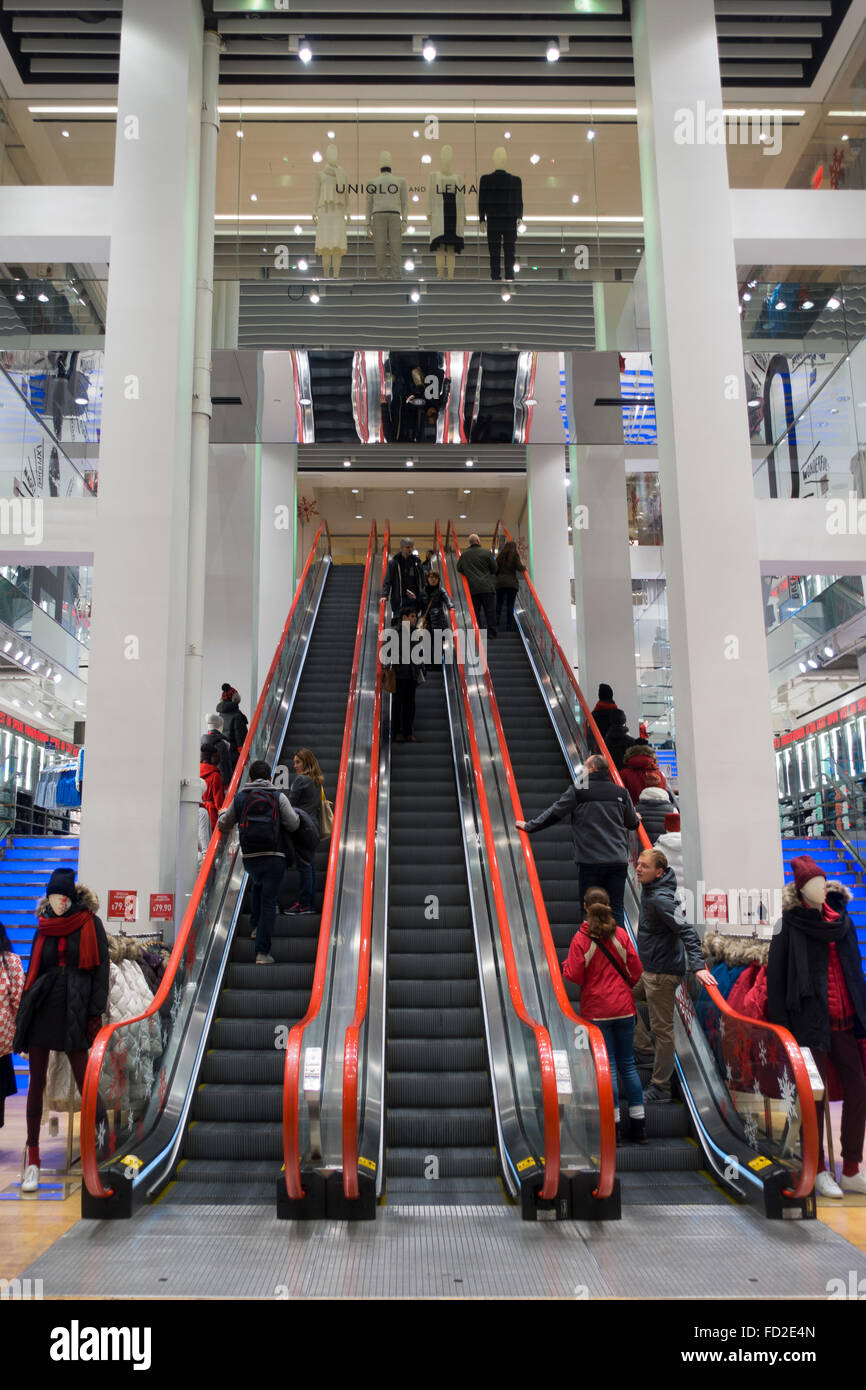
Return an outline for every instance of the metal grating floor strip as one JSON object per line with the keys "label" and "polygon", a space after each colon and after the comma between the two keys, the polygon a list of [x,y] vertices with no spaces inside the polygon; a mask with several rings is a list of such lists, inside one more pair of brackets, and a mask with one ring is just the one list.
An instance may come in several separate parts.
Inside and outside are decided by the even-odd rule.
{"label": "metal grating floor strip", "polygon": [[812,1298],[825,1296],[828,1279],[866,1274],[866,1256],[820,1222],[770,1222],[748,1208],[684,1206],[674,1209],[626,1208],[619,1223],[526,1223],[509,1207],[399,1206],[380,1208],[375,1223],[283,1223],[269,1210],[256,1206],[178,1206],[159,1204],[127,1223],[79,1222],[23,1273],[43,1280],[45,1298],[72,1296],[284,1298],[588,1297],[659,1298]]}

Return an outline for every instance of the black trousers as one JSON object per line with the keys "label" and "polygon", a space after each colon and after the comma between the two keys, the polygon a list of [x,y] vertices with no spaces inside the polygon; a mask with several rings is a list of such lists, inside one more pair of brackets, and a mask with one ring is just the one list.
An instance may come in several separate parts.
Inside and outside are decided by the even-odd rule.
{"label": "black trousers", "polygon": [[492,281],[502,279],[500,255],[501,244],[504,250],[505,279],[514,279],[514,265],[516,257],[517,223],[513,218],[487,220],[487,236],[491,276]]}
{"label": "black trousers", "polygon": [[415,713],[415,694],[416,688],[414,677],[404,679],[397,676],[396,681],[396,691],[393,698],[392,709],[394,734],[408,738],[412,735]]}
{"label": "black trousers", "polygon": [[495,593],[472,594],[472,600],[478,624],[480,629],[489,629],[496,632],[496,597]]}
{"label": "black trousers", "polygon": [[496,611],[497,625],[501,625],[503,608],[506,610],[506,630],[515,631],[514,610],[515,603],[517,596],[517,589],[501,588],[496,591]]}

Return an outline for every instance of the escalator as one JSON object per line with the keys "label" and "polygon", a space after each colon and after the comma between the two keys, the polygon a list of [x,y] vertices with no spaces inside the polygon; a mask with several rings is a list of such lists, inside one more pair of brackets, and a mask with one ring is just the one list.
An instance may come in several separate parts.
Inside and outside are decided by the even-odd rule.
{"label": "escalator", "polygon": [[350,351],[315,350],[306,354],[309,366],[310,396],[312,403],[315,443],[347,443],[358,439],[353,396],[355,354]]}
{"label": "escalator", "polygon": [[[497,641],[489,643],[488,662],[526,820],[533,818],[557,799],[573,780],[519,633],[501,633]],[[688,1112],[682,1098],[665,1103],[646,1102],[648,1147],[627,1145],[617,1148],[617,1172],[621,1178],[623,1204],[720,1204],[728,1200],[705,1167],[702,1150],[693,1137]],[[578,881],[570,825],[561,821],[532,836],[532,847],[558,957],[563,962],[579,924],[576,911]],[[578,988],[568,984],[567,991],[573,1001],[579,998]],[[648,1086],[650,1069],[644,1069],[640,1078]]]}
{"label": "escalator", "polygon": [[468,370],[464,426],[467,439],[474,443],[513,443],[515,436],[515,391],[519,354],[513,351],[473,353]]}
{"label": "escalator", "polygon": [[440,664],[417,689],[415,733],[419,743],[392,745],[391,762],[386,1023],[386,1201],[417,1204],[426,1201],[489,1204],[503,1199],[478,970],[443,671]]}
{"label": "escalator", "polygon": [[[285,909],[297,900],[297,870],[288,870],[282,886],[271,952],[276,964],[257,967],[248,911],[241,911],[192,1110],[176,1180],[165,1201],[270,1203],[283,1158],[282,1091],[284,1054],[275,1040],[304,1014],[310,999],[329,844],[323,840],[316,854],[317,888],[316,911],[310,915],[285,915]],[[299,747],[311,747],[320,762],[328,794],[337,785],[346,702],[364,567],[343,565],[330,568],[279,761],[292,773],[292,756]]]}

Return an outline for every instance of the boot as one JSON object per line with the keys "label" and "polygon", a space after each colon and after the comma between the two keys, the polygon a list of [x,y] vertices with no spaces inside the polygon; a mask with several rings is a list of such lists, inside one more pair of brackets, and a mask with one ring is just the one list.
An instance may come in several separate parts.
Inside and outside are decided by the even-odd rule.
{"label": "boot", "polygon": [[645,1145],[649,1142],[646,1135],[646,1121],[645,1117],[630,1117],[630,1141],[634,1144]]}
{"label": "boot", "polygon": [[623,1126],[621,1120],[615,1120],[615,1126],[616,1146],[618,1147],[622,1146],[625,1142],[623,1135]]}

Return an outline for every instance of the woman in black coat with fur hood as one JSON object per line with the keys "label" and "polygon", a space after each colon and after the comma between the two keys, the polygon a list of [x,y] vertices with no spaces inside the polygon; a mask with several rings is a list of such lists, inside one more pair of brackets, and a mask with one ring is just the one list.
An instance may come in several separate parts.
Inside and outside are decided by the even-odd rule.
{"label": "woman in black coat with fur hood", "polygon": [[33,1191],[39,1186],[39,1134],[50,1051],[66,1052],[80,1093],[83,1088],[89,1049],[102,1024],[102,1017],[107,1005],[109,978],[108,941],[101,921],[96,914],[99,899],[88,888],[76,883],[72,869],[56,869],[52,874],[45,897],[36,908],[39,922],[18,1012],[13,1051],[29,1055],[30,1079],[27,1103],[27,1162],[21,1191]]}
{"label": "woman in black coat with fur hood", "polygon": [[840,1184],[826,1169],[823,1152],[823,1104],[818,1107],[819,1159],[815,1190],[819,1195],[839,1199],[847,1192],[866,1195],[866,1176],[860,1172],[866,1128],[866,1080],[859,1041],[866,1036],[866,990],[856,932],[846,907],[851,894],[841,883],[827,883],[825,872],[807,855],[792,860],[793,882],[786,885],[783,895],[783,914],[771,943],[767,967],[768,1020],[788,1028],[799,1045],[810,1048],[826,1085],[828,1063],[832,1061],[843,1091],[841,1138],[843,1171]]}

